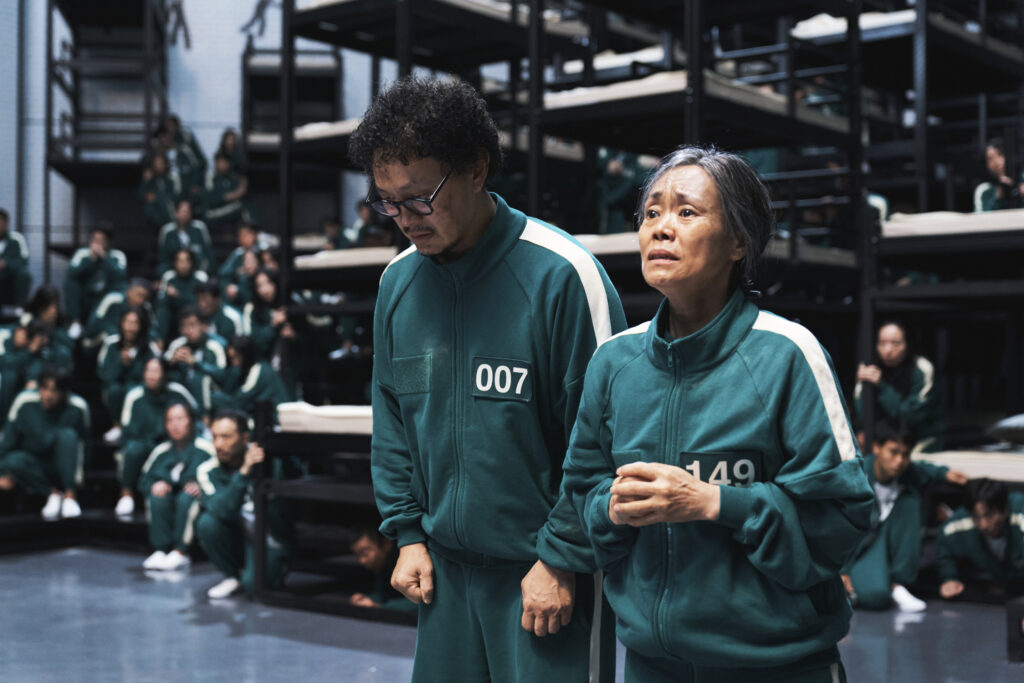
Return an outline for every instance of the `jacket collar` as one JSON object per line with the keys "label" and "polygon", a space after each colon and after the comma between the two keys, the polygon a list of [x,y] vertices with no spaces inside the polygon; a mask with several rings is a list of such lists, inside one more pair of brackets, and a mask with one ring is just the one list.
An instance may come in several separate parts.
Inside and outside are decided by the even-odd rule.
{"label": "jacket collar", "polygon": [[477,243],[458,260],[448,264],[440,264],[434,257],[426,258],[430,263],[464,281],[470,281],[487,274],[504,259],[506,255],[517,242],[526,225],[526,216],[521,212],[511,208],[498,194],[490,193],[496,204],[495,214]]}
{"label": "jacket collar", "polygon": [[754,304],[746,300],[738,288],[714,319],[703,328],[683,338],[671,339],[667,335],[669,308],[667,299],[663,300],[653,321],[646,334],[646,345],[648,356],[657,367],[664,369],[679,367],[686,375],[713,367],[730,355],[746,335],[756,320],[759,310]]}

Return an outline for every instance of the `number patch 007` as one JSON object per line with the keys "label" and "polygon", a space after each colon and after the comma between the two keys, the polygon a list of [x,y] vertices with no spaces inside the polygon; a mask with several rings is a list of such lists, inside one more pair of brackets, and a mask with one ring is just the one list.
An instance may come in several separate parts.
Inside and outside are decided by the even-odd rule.
{"label": "number patch 007", "polygon": [[472,394],[478,397],[509,400],[528,401],[532,400],[533,390],[533,373],[529,363],[514,360],[477,357],[473,359],[472,376]]}
{"label": "number patch 007", "polygon": [[680,454],[680,464],[695,477],[707,483],[730,486],[747,487],[758,481],[763,481],[762,454],[755,452],[716,453],[685,453]]}

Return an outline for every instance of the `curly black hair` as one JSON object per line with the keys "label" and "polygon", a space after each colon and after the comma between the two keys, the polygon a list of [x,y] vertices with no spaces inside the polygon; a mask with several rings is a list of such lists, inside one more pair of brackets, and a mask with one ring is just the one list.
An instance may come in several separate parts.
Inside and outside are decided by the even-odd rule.
{"label": "curly black hair", "polygon": [[468,170],[478,159],[480,150],[486,151],[490,160],[488,178],[493,177],[501,167],[502,155],[496,126],[483,100],[473,87],[462,81],[406,77],[398,80],[375,98],[365,113],[362,122],[349,140],[349,158],[371,176],[375,166],[396,161],[406,164],[415,159],[433,158],[456,173]]}

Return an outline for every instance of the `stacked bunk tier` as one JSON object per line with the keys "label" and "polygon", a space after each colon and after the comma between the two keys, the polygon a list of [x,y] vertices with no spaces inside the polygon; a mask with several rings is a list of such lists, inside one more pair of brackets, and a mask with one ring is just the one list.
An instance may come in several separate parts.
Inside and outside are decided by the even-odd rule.
{"label": "stacked bunk tier", "polygon": [[[893,203],[910,202],[917,211],[966,206],[986,138],[1007,133],[1007,127],[1017,127],[1022,101],[1019,86],[1024,76],[1024,32],[1021,21],[1022,3],[1015,1],[993,3],[980,0],[953,3],[928,0],[908,9],[905,3],[886,3],[891,11],[863,13],[860,18],[865,96],[875,102],[875,110],[865,109],[869,143],[865,153],[873,168],[868,180],[869,186],[890,196]],[[822,14],[795,25],[793,35],[817,45],[829,45],[843,39],[847,20]]]}

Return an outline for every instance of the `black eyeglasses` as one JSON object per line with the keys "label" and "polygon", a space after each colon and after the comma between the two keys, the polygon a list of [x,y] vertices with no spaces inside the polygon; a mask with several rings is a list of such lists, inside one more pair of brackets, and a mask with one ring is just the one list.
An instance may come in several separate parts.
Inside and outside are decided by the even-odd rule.
{"label": "black eyeglasses", "polygon": [[393,201],[380,198],[371,201],[370,197],[374,191],[372,187],[365,201],[375,212],[388,217],[396,217],[400,214],[400,210],[403,206],[412,213],[419,215],[429,215],[433,213],[432,205],[439,192],[449,177],[451,172],[448,172],[442,179],[429,198],[411,198],[400,201]]}

